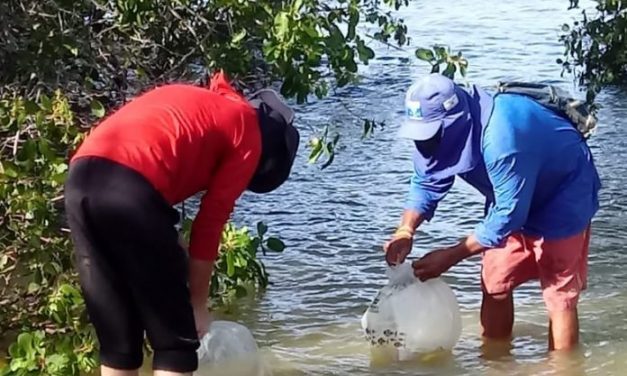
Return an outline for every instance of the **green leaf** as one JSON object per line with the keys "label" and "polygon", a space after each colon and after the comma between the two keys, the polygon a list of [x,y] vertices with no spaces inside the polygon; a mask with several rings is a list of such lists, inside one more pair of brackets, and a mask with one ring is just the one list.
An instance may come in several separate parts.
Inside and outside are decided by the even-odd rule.
{"label": "green leaf", "polygon": [[18,155],[18,160],[23,161],[34,160],[38,150],[37,145],[35,140],[29,139],[23,144],[21,152]]}
{"label": "green leaf", "polygon": [[445,48],[441,46],[436,46],[433,48],[435,52],[438,59],[445,59],[447,56],[448,55]]}
{"label": "green leaf", "polygon": [[245,255],[240,255],[242,256],[237,257],[237,266],[241,268],[246,269],[248,265],[248,260],[247,260]]}
{"label": "green leaf", "polygon": [[78,48],[75,47],[67,44],[64,44],[64,46],[67,50],[71,52],[71,54],[75,56],[75,57],[78,56]]}
{"label": "green leaf", "polygon": [[58,174],[62,174],[68,170],[69,166],[65,163],[58,163],[60,164],[55,164],[53,165],[54,171]]}
{"label": "green leaf", "polygon": [[375,57],[375,53],[372,49],[365,45],[365,44],[361,39],[357,44],[357,48],[359,56],[360,61],[367,64],[367,62]]}
{"label": "green leaf", "polygon": [[459,67],[460,73],[462,77],[466,77],[467,71],[467,67],[464,65],[460,65]]}
{"label": "green leaf", "polygon": [[26,100],[24,104],[26,112],[29,115],[33,115],[40,111],[40,108],[38,104],[33,101],[29,100]]}
{"label": "green leaf", "polygon": [[38,149],[41,154],[45,159],[50,160],[54,158],[54,153],[50,148],[50,143],[45,139],[41,138],[38,142]]}
{"label": "green leaf", "polygon": [[320,166],[321,170],[323,170],[329,167],[333,162],[335,158],[336,153],[332,151],[330,152],[329,153],[329,158],[325,163]]}
{"label": "green leaf", "polygon": [[259,236],[262,237],[267,233],[268,227],[262,222],[258,222],[257,225],[257,231]]}
{"label": "green leaf", "polygon": [[303,5],[304,1],[302,0],[294,0],[293,5],[292,5],[294,10],[297,12],[299,12],[301,9]]}
{"label": "green leaf", "polygon": [[275,18],[275,24],[277,36],[280,40],[283,36],[288,33],[289,29],[289,18],[288,13],[284,12],[280,12]]}
{"label": "green leaf", "polygon": [[317,137],[311,138],[310,145],[312,149],[312,150],[309,156],[308,160],[310,164],[312,164],[316,163],[321,156],[323,151],[323,142]]}
{"label": "green leaf", "polygon": [[37,283],[32,282],[28,285],[27,292],[28,294],[32,294],[38,291],[40,287]]}
{"label": "green leaf", "polygon": [[275,252],[283,252],[286,247],[284,243],[280,239],[273,237],[269,237],[266,243],[267,247],[271,250]]}
{"label": "green leaf", "polygon": [[91,114],[97,118],[101,118],[105,116],[105,109],[102,103],[95,99],[91,102]]}
{"label": "green leaf", "polygon": [[18,176],[17,168],[13,163],[6,161],[2,162],[0,162],[0,174],[2,174],[10,178],[17,178]]}
{"label": "green leaf", "polygon": [[235,272],[235,258],[233,252],[227,252],[226,254],[227,268],[227,276],[232,277],[234,276]]}
{"label": "green leaf", "polygon": [[241,31],[233,36],[231,43],[234,44],[238,44],[246,37],[247,33],[246,29],[242,29]]}
{"label": "green leaf", "polygon": [[44,110],[48,111],[52,111],[52,101],[44,94],[43,93],[39,99],[41,102],[41,106]]}
{"label": "green leaf", "polygon": [[53,354],[49,356],[45,359],[47,369],[52,375],[56,374],[67,373],[69,372],[68,368],[70,365],[70,357],[66,354]]}
{"label": "green leaf", "polygon": [[435,60],[435,57],[433,53],[430,49],[422,48],[418,48],[415,52],[415,56],[419,59],[424,61],[431,62]]}
{"label": "green leaf", "polygon": [[364,122],[362,137],[362,139],[367,137],[367,136],[371,134],[373,127],[374,123],[367,119],[365,119]]}
{"label": "green leaf", "polygon": [[351,56],[347,61],[346,59],[346,68],[349,72],[354,73],[355,73],[358,71],[358,67],[354,60],[352,59],[355,57]]}
{"label": "green leaf", "polygon": [[454,79],[454,77],[456,70],[456,66],[452,63],[448,63],[446,69],[441,73],[445,76],[451,79]]}
{"label": "green leaf", "polygon": [[20,335],[19,333],[17,340],[17,344],[21,350],[22,349],[26,354],[28,354],[32,353],[34,349],[32,345],[33,341],[33,336],[29,333],[21,333]]}
{"label": "green leaf", "polygon": [[22,353],[21,349],[17,343],[18,342],[15,342],[11,344],[8,349],[8,353],[12,359],[13,358],[15,360],[21,357]]}
{"label": "green leaf", "polygon": [[329,35],[327,38],[327,49],[334,50],[342,49],[346,47],[345,40],[344,36],[339,28],[336,24],[331,24],[328,28]]}

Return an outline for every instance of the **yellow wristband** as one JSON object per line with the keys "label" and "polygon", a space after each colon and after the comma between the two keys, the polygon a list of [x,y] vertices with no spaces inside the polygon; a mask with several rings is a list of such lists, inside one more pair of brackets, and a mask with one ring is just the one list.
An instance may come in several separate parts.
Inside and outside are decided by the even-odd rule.
{"label": "yellow wristband", "polygon": [[402,232],[406,232],[412,235],[413,237],[415,230],[410,227],[411,226],[404,225],[402,226],[400,226],[396,231],[397,233]]}
{"label": "yellow wristband", "polygon": [[396,236],[400,236],[405,237],[412,238],[414,234],[410,231],[406,229],[402,228],[398,228],[400,229],[397,229],[394,235]]}

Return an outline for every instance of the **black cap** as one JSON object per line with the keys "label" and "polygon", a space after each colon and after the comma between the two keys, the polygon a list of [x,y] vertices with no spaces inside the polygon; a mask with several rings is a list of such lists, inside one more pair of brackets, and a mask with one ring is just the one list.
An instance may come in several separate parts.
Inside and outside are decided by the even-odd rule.
{"label": "black cap", "polygon": [[255,173],[248,186],[249,190],[256,193],[265,193],[273,191],[284,183],[289,177],[298,148],[300,139],[298,130],[292,126],[295,115],[293,110],[282,101],[278,93],[270,89],[263,89],[252,94],[249,98],[249,102],[257,111],[260,129],[262,146],[262,153]]}

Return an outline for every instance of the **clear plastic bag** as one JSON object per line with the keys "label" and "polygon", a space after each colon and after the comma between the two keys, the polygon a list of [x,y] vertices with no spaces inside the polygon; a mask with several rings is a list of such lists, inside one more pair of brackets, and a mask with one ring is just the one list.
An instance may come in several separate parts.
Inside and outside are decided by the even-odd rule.
{"label": "clear plastic bag", "polygon": [[364,314],[361,322],[366,338],[372,347],[385,349],[388,354],[392,352],[396,360],[403,361],[413,359],[418,356],[444,350],[451,351],[460,338],[462,326],[459,306],[456,298],[450,287],[442,280],[437,278],[422,282],[414,277],[412,268],[410,263],[405,263],[387,270],[388,284],[381,289]]}
{"label": "clear plastic bag", "polygon": [[270,375],[269,371],[263,361],[252,333],[244,326],[235,322],[218,320],[211,323],[208,332],[201,340],[197,351],[199,360],[199,369],[193,374],[198,376],[209,375],[234,375],[266,376]]}

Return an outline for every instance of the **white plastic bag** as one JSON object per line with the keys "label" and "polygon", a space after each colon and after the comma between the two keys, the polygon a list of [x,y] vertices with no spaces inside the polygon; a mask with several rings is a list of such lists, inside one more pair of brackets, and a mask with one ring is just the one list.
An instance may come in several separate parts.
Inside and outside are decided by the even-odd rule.
{"label": "white plastic bag", "polygon": [[199,359],[199,369],[194,374],[200,376],[207,375],[244,375],[256,376],[269,375],[259,353],[256,342],[251,332],[244,326],[235,322],[218,320],[211,323],[207,332],[200,342],[200,346],[197,351]]}
{"label": "white plastic bag", "polygon": [[451,288],[442,280],[437,278],[422,282],[413,276],[413,270],[410,263],[405,263],[387,270],[388,284],[382,288],[362,317],[362,327],[365,332],[366,337],[372,348],[383,348],[394,353],[396,360],[402,361],[412,359],[421,354],[427,354],[439,351],[449,351],[455,346],[461,335],[461,317],[458,302]]}

